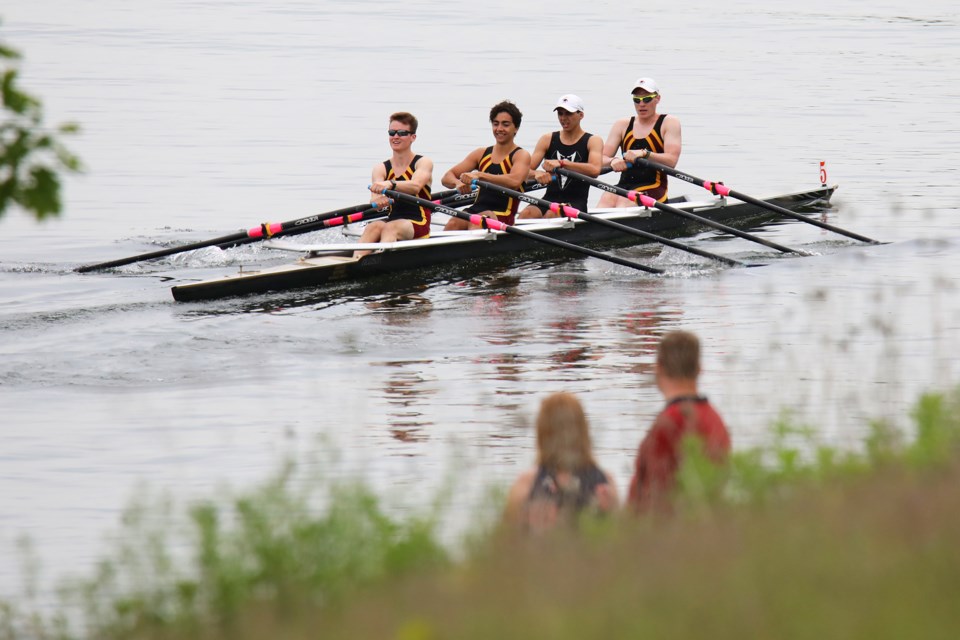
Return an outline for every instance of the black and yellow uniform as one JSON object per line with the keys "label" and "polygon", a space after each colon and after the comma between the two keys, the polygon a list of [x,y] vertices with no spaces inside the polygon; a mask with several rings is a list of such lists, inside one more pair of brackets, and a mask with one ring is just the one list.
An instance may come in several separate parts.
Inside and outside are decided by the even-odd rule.
{"label": "black and yellow uniform", "polygon": [[[639,162],[637,165],[622,172],[618,185],[622,188],[640,192],[660,202],[667,201],[667,177],[666,173],[649,167]],[[631,117],[622,138],[620,147],[623,155],[630,150],[648,149],[653,153],[663,153],[665,149],[661,129],[666,114],[661,114],[648,135],[640,140],[636,139],[633,132],[635,117]]]}
{"label": "black and yellow uniform", "polygon": [[[587,212],[587,206],[590,184],[585,181],[558,174],[557,179],[548,185],[544,196],[545,200],[567,204],[583,212]],[[559,131],[552,133],[550,144],[544,157],[547,160],[558,160],[581,163],[587,162],[589,154],[588,143],[593,134],[585,133],[575,143],[568,145],[561,142]]]}
{"label": "black and yellow uniform", "polygon": [[[519,199],[480,186],[475,203],[465,211],[469,213],[481,213],[485,211],[491,211],[495,213],[497,220],[509,225],[513,225],[519,206]],[[493,146],[486,148],[479,163],[479,170],[492,175],[508,175],[513,167],[513,156],[521,147],[517,147],[499,163],[492,163]]]}
{"label": "black and yellow uniform", "polygon": [[[430,237],[431,209],[401,199],[392,205],[387,220],[408,219],[414,224],[414,238]],[[416,166],[422,156],[416,154],[408,167],[401,175],[396,175],[393,169],[391,159],[383,162],[386,172],[386,180],[398,181],[410,181],[416,170]],[[429,185],[425,185],[416,195],[420,198],[427,200],[431,200],[431,191]]]}

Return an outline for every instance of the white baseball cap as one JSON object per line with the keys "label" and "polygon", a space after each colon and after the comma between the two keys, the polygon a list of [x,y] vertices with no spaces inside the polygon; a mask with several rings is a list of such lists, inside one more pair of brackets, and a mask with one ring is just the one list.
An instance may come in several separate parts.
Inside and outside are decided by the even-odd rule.
{"label": "white baseball cap", "polygon": [[554,110],[563,109],[571,113],[580,112],[584,111],[583,101],[579,96],[572,94],[567,94],[560,97]]}
{"label": "white baseball cap", "polygon": [[652,78],[646,77],[640,77],[635,83],[635,85],[632,91],[636,91],[637,89],[641,89],[650,93],[659,93],[659,91],[656,82]]}

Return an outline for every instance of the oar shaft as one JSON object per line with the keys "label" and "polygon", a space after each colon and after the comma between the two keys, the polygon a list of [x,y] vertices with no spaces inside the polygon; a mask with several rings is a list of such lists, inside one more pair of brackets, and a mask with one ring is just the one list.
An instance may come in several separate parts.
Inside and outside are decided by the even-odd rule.
{"label": "oar shaft", "polygon": [[668,166],[643,158],[637,158],[637,162],[643,163],[650,167],[666,173],[689,183],[700,186],[716,195],[727,196],[764,208],[784,216],[799,220],[812,225],[870,244],[883,244],[878,241],[795,212],[783,207],[742,193],[732,189],[719,182],[710,181],[695,177]]}
{"label": "oar shaft", "polygon": [[805,252],[796,250],[742,231],[719,222],[658,202],[650,197],[635,191],[631,191],[615,185],[611,185],[585,175],[558,167],[555,172],[585,181],[598,188],[627,198],[649,208],[655,208],[705,225],[785,253],[795,253],[801,255],[810,255]]}
{"label": "oar shaft", "polygon": [[138,262],[167,256],[179,253],[203,248],[224,243],[236,242],[246,237],[246,232],[240,232],[205,241],[172,247],[105,262],[75,267],[74,272],[82,273],[116,267]]}
{"label": "oar shaft", "polygon": [[263,239],[281,235],[291,235],[307,232],[317,228],[326,220],[363,211],[370,207],[370,203],[362,203],[333,211],[309,216],[281,223],[264,223],[257,227],[212,239],[163,249],[105,262],[77,267],[75,271],[81,273],[110,268],[213,246],[234,246],[259,241]]}
{"label": "oar shaft", "polygon": [[634,228],[620,223],[589,214],[569,205],[548,201],[478,179],[477,183],[482,186],[505,194],[543,209],[559,213],[571,219],[579,218],[591,223],[616,229],[625,233],[663,244],[667,246],[707,258],[716,260],[732,266],[742,266],[741,262],[730,258],[685,245],[643,230]]}
{"label": "oar shaft", "polygon": [[401,199],[434,209],[434,210],[466,221],[477,226],[523,236],[539,242],[559,247],[575,253],[586,255],[627,267],[655,274],[663,274],[663,270],[602,253],[598,251],[525,230],[478,214],[470,214],[410,195],[386,189],[385,194],[396,199]]}

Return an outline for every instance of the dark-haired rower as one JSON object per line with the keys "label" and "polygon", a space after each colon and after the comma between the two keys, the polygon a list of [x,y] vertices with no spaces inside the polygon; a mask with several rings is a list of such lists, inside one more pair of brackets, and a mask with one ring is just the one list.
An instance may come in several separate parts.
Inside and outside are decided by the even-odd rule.
{"label": "dark-haired rower", "polygon": [[[462,193],[470,193],[473,179],[481,179],[517,191],[522,191],[531,163],[531,155],[513,142],[522,120],[522,114],[515,104],[509,101],[501,101],[490,110],[490,121],[495,142],[493,146],[477,148],[444,174],[441,181],[444,186],[457,189]],[[520,204],[516,198],[480,187],[475,203],[465,211],[493,218],[507,224],[513,225]],[[462,230],[479,227],[458,218],[450,218],[444,230]]]}

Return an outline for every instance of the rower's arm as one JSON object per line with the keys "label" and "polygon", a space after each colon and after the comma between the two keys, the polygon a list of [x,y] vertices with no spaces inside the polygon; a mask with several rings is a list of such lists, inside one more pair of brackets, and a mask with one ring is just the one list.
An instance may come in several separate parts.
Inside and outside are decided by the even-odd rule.
{"label": "rower's arm", "polygon": [[543,161],[548,150],[551,136],[552,134],[548,133],[541,136],[537,143],[533,153],[531,155],[530,169],[527,178],[530,179],[537,179],[537,169]]}
{"label": "rower's arm", "polygon": [[484,172],[476,172],[477,176],[481,179],[500,186],[515,190],[520,190],[525,182],[529,174],[531,163],[531,157],[530,153],[523,149],[518,149],[513,156],[513,163],[510,173],[503,175],[491,174]]}
{"label": "rower's arm", "polygon": [[620,146],[627,123],[629,119],[620,119],[614,123],[602,148],[602,152],[601,167],[609,167],[612,161],[616,156]]}
{"label": "rower's arm", "polygon": [[372,194],[369,201],[380,210],[388,206],[389,200],[386,196],[382,195],[383,190],[390,186],[386,179],[387,171],[384,163],[380,162],[374,165],[371,175],[371,184],[369,188]]}
{"label": "rower's arm", "polygon": [[441,184],[448,188],[460,188],[464,186],[459,177],[464,173],[471,171],[477,168],[484,149],[482,148],[477,148],[469,154],[459,163],[446,172],[441,179]]}
{"label": "rower's arm", "polygon": [[418,195],[424,186],[428,186],[432,184],[432,178],[433,164],[431,159],[425,157],[421,157],[417,164],[416,170],[409,180],[397,182],[396,191],[402,192],[412,195]]}
{"label": "rower's arm", "polygon": [[680,123],[678,118],[669,114],[664,120],[661,130],[663,135],[664,147],[664,152],[660,153],[651,153],[646,157],[650,160],[671,167],[676,167],[682,150],[681,129]]}
{"label": "rower's arm", "polygon": [[546,170],[552,172],[558,167],[562,166],[563,168],[595,178],[599,176],[602,166],[603,144],[600,138],[593,134],[588,140],[588,156],[585,162],[576,162],[553,160],[546,160],[543,164]]}

